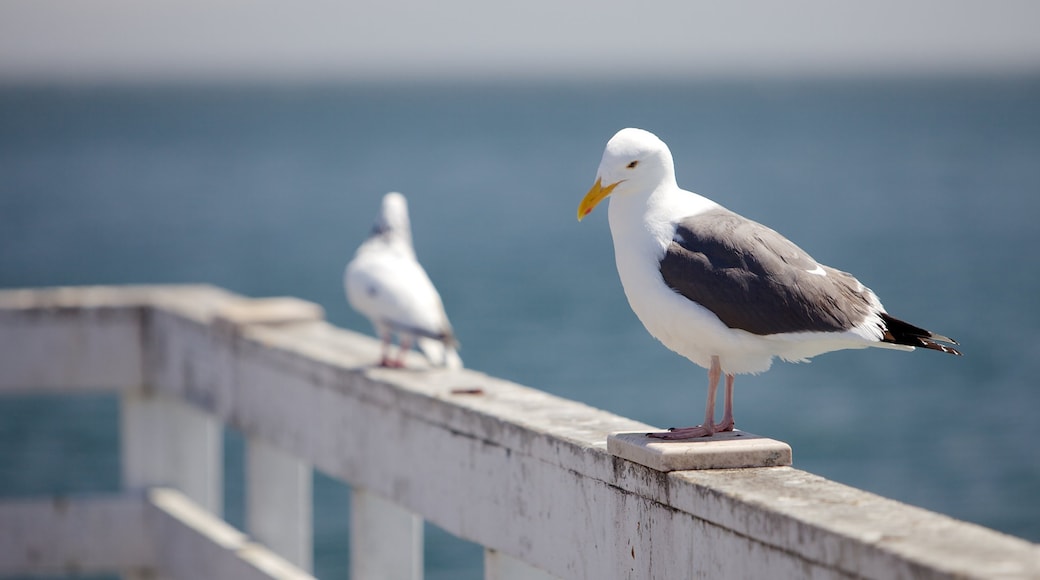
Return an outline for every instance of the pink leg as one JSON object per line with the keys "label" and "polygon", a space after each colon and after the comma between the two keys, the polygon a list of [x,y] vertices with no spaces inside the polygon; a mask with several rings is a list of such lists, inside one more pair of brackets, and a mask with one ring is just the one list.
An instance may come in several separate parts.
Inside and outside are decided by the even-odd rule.
{"label": "pink leg", "polygon": [[733,391],[734,375],[727,373],[726,378],[724,405],[724,415],[721,422],[715,426],[717,432],[731,431],[735,428],[735,424],[733,414]]}
{"label": "pink leg", "polygon": [[406,355],[411,347],[411,338],[407,336],[400,336],[400,340],[398,350],[398,356],[396,360],[391,362],[389,366],[393,368],[405,368],[404,359]]}
{"label": "pink leg", "polygon": [[385,332],[380,332],[380,335],[382,346],[380,366],[391,368],[393,367],[393,362],[390,358],[389,353],[391,342],[391,333],[383,331]]}
{"label": "pink leg", "polygon": [[[680,428],[673,428],[666,432],[648,433],[647,437],[669,440],[687,439],[711,436],[715,433],[714,412],[719,381],[721,377],[721,366],[718,356],[713,356],[711,360],[711,366],[708,373],[709,383],[704,422],[699,426]],[[727,384],[732,383],[727,374]]]}

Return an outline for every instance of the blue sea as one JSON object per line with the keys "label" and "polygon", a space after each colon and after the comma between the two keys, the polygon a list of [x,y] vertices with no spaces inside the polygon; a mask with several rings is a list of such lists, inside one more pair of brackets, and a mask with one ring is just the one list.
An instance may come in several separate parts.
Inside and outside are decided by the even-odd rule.
{"label": "blue sea", "polygon": [[[294,295],[323,304],[332,323],[371,334],[368,324],[346,306],[341,284],[342,269],[367,233],[383,193],[400,190],[410,201],[417,253],[443,296],[469,367],[663,427],[699,422],[707,372],[655,343],[629,309],[618,281],[604,206],[578,224],[575,206],[592,184],[604,143],[621,127],[636,126],[656,132],[673,150],[679,183],[782,232],[824,263],[855,273],[899,317],[961,341],[962,359],[933,352],[848,351],[823,355],[809,364],[776,363],[767,374],[737,377],[735,406],[738,427],[791,443],[796,467],[860,488],[1035,541],[1040,540],[1040,78],[897,79],[588,83],[584,82],[265,86],[0,87],[0,287],[93,284],[210,282],[250,296]],[[111,395],[0,396],[0,495],[118,490],[117,402]],[[347,487],[320,474],[316,478],[316,573],[323,578],[347,577]],[[427,578],[480,578],[481,549],[427,526]],[[242,438],[228,431],[226,517],[242,525]]]}

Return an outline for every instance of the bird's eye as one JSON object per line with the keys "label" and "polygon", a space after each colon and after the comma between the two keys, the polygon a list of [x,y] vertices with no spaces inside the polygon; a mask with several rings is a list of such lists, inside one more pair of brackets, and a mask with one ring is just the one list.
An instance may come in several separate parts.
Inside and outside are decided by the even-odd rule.
{"label": "bird's eye", "polygon": [[638,163],[638,161],[631,161],[627,166],[628,169],[633,169],[637,167]]}

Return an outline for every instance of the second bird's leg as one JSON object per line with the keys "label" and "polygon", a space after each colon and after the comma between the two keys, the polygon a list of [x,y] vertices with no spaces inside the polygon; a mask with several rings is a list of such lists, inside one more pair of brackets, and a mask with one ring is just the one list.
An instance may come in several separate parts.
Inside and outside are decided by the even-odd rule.
{"label": "second bird's leg", "polygon": [[411,347],[412,341],[411,337],[407,335],[399,335],[398,356],[396,360],[391,362],[390,366],[393,368],[404,368],[405,365],[404,360]]}
{"label": "second bird's leg", "polygon": [[389,356],[392,339],[391,333],[388,331],[379,331],[381,342],[381,355],[380,366],[389,368],[393,367],[393,362]]}

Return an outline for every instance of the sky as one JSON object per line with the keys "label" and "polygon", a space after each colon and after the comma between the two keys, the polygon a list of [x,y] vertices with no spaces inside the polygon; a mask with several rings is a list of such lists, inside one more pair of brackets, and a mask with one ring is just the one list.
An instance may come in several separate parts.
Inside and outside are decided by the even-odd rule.
{"label": "sky", "polygon": [[544,77],[595,78],[897,74],[1031,74],[1040,72],[1040,2],[1029,0],[873,0],[869,2],[806,0],[725,2],[693,0],[525,0],[517,3],[488,0],[381,0],[376,2],[253,0],[0,0],[0,81],[126,81],[160,79],[287,80],[437,77]]}

